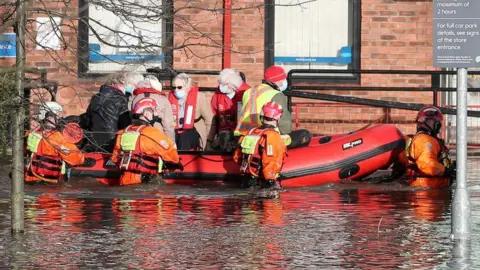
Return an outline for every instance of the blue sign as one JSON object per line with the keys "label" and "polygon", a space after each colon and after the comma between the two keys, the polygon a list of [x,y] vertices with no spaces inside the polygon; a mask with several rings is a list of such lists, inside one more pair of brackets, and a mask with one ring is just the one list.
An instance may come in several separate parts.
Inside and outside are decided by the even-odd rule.
{"label": "blue sign", "polygon": [[138,61],[159,62],[164,60],[164,55],[136,54],[100,54],[100,44],[89,43],[89,62],[92,63],[117,62]]}
{"label": "blue sign", "polygon": [[318,63],[337,64],[341,64],[346,65],[352,63],[352,47],[348,46],[340,48],[340,52],[338,57],[312,57],[290,56],[276,56],[274,60],[275,63]]}
{"label": "blue sign", "polygon": [[0,57],[16,57],[16,37],[15,33],[5,33],[0,35]]}

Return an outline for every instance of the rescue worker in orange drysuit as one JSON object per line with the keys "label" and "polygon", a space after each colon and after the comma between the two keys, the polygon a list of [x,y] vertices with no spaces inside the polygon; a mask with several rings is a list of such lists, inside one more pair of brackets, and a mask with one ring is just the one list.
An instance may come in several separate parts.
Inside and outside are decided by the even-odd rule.
{"label": "rescue worker in orange drysuit", "polygon": [[152,126],[158,119],[156,107],[159,106],[153,98],[144,98],[139,100],[133,105],[132,112],[134,118],[131,125],[124,129],[118,132],[113,152],[112,161],[118,164],[119,168],[124,171],[118,184],[123,185],[139,184],[143,182],[149,182],[151,177],[161,173],[163,169],[163,162],[173,164],[170,168],[184,169],[180,162],[179,157],[175,143],[167,136],[156,128]]}
{"label": "rescue worker in orange drysuit", "polygon": [[439,109],[433,106],[428,106],[423,108],[419,111],[415,121],[417,124],[417,132],[414,136],[410,135],[406,136],[406,147],[405,152],[400,155],[399,160],[400,164],[406,167],[406,171],[407,181],[410,186],[417,187],[422,187],[441,188],[449,186],[456,173],[455,166],[451,161],[449,157],[449,152],[443,141],[438,137],[441,127],[443,119],[443,115]]}
{"label": "rescue worker in orange drysuit", "polygon": [[239,144],[234,154],[234,160],[237,164],[241,164],[241,173],[251,177],[255,180],[259,178],[262,180],[261,185],[263,187],[279,188],[280,186],[277,180],[283,165],[284,159],[287,154],[287,146],[290,142],[290,137],[281,135],[278,129],[278,123],[283,113],[283,109],[280,104],[273,102],[268,102],[262,107],[261,116],[262,126],[251,129],[246,135],[242,135],[239,139]]}
{"label": "rescue worker in orange drysuit", "polygon": [[27,132],[26,148],[29,159],[26,166],[25,181],[29,183],[42,182],[56,183],[62,178],[65,173],[65,169],[66,163],[70,165],[81,165],[84,161],[84,156],[74,143],[69,142],[57,128],[58,115],[62,110],[62,106],[55,102],[47,102],[41,106],[38,117],[41,126]]}

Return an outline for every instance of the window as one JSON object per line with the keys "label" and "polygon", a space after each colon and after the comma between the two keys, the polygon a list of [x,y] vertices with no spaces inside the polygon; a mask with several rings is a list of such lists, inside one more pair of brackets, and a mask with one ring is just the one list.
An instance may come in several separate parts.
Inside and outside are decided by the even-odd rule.
{"label": "window", "polygon": [[[281,0],[267,0],[266,16],[267,20],[266,27],[266,45],[268,49],[266,53],[266,65],[283,65],[287,72],[293,69],[307,70],[312,69],[335,69],[348,70],[360,68],[360,31],[361,17],[360,0],[331,0],[303,1]],[[294,81],[299,81],[346,82],[359,81],[358,74],[347,73],[313,74],[294,72],[293,77]]]}
{"label": "window", "polygon": [[171,33],[167,27],[168,21],[165,15],[168,8],[172,1],[165,0],[161,1],[143,0],[80,0],[79,46],[79,69],[81,73],[108,73],[125,69],[143,72],[148,68],[165,66],[166,57],[164,49]]}

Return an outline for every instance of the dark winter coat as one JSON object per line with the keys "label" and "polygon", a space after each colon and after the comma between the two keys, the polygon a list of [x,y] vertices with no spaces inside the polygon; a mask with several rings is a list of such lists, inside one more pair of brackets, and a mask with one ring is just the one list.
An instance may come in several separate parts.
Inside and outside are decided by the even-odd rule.
{"label": "dark winter coat", "polygon": [[91,133],[90,136],[90,144],[94,146],[94,151],[111,152],[113,149],[117,132],[122,129],[126,128],[131,122],[131,116],[128,107],[128,98],[119,90],[111,86],[103,85],[100,89],[99,93],[95,94],[92,98],[87,110],[86,115],[87,122],[86,125]]}

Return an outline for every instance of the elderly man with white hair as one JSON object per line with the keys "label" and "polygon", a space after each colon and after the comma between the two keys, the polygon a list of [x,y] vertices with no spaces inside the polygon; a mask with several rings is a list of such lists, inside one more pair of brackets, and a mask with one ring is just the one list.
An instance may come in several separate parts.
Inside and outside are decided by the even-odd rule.
{"label": "elderly man with white hair", "polygon": [[89,147],[86,147],[85,150],[99,152],[112,152],[115,141],[116,134],[119,130],[127,127],[131,122],[131,118],[128,106],[128,102],[127,93],[132,93],[135,88],[137,83],[144,77],[141,74],[129,72],[118,72],[110,76],[105,84],[100,87],[100,91],[93,96],[87,109],[86,114],[83,118],[87,122],[82,124],[86,129],[90,131],[89,140]]}
{"label": "elderly man with white hair", "polygon": [[156,108],[156,116],[153,126],[164,133],[175,143],[175,134],[174,119],[172,111],[172,107],[166,95],[162,91],[162,85],[156,77],[151,75],[147,75],[144,80],[140,81],[137,86],[133,93],[133,98],[131,104],[132,109],[138,101],[144,98],[149,97],[155,100],[158,106]]}
{"label": "elderly man with white hair", "polygon": [[212,97],[211,104],[214,115],[214,120],[212,123],[212,128],[217,135],[211,146],[215,150],[227,152],[232,152],[236,147],[236,138],[234,138],[233,133],[236,127],[238,110],[241,106],[243,94],[250,87],[243,79],[239,71],[227,68],[221,71],[218,78],[219,88]]}

